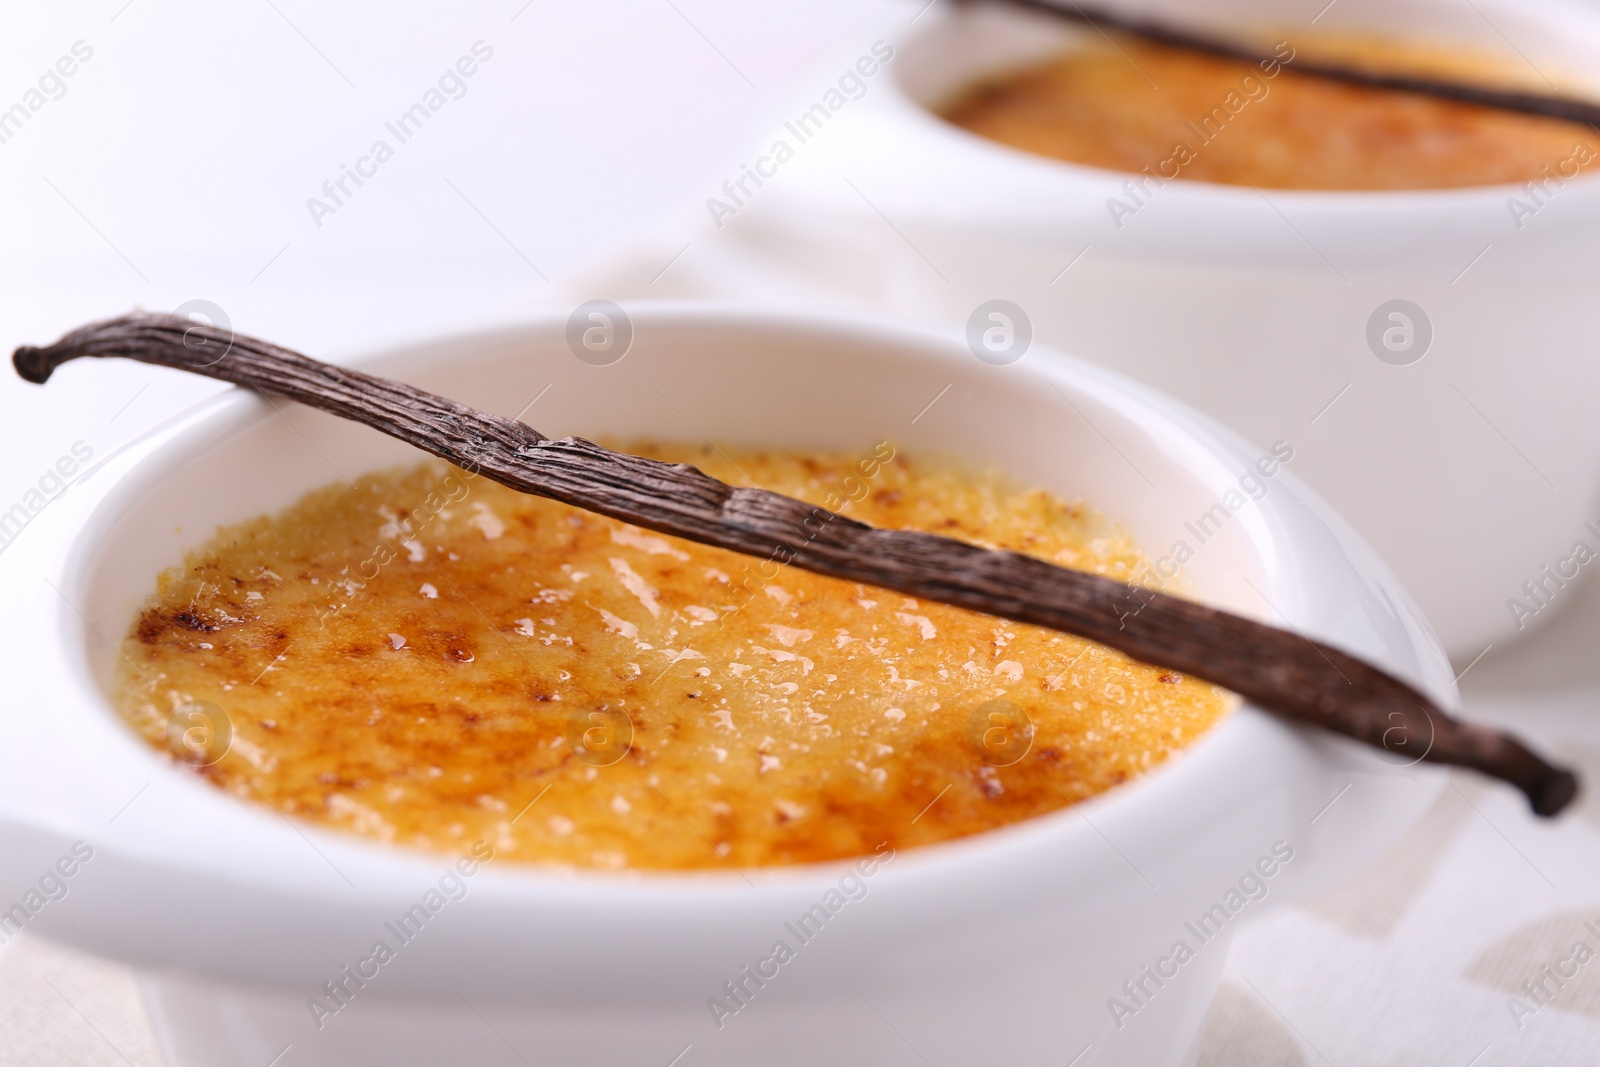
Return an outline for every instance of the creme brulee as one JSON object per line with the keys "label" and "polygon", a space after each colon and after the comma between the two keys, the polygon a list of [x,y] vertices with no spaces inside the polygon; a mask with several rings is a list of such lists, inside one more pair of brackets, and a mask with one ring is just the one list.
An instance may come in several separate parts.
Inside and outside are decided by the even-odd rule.
{"label": "creme brulee", "polygon": [[[1295,46],[1285,42],[1264,51],[1277,57],[1257,65],[1119,37],[1115,43],[1094,39],[1043,65],[974,87],[943,110],[946,120],[991,140],[1040,155],[1093,166],[1151,175],[1150,181],[1185,179],[1283,189],[1360,190],[1440,188],[1572,179],[1596,161],[1600,138],[1587,126],[1405,92],[1362,87],[1294,71]],[[1453,55],[1391,42],[1326,39],[1313,41],[1317,58],[1385,72],[1437,75],[1482,84],[1549,92],[1548,83],[1527,81],[1524,71],[1488,57]]]}
{"label": "creme brulee", "polygon": [[[584,867],[684,868],[804,863],[954,839],[1058,809],[1142,773],[1192,741],[1225,714],[1231,698],[1212,686],[1133,661],[1091,642],[673,539],[430,464],[320,489],[282,513],[227,527],[165,574],[125,641],[118,707],[140,732],[224,789],[285,813],[399,844],[451,851],[483,838],[504,858]],[[860,456],[645,446],[633,450],[808,499],[877,525],[930,530],[1122,579],[1140,572],[1140,553],[1083,507],[938,463],[908,459],[884,443]]]}

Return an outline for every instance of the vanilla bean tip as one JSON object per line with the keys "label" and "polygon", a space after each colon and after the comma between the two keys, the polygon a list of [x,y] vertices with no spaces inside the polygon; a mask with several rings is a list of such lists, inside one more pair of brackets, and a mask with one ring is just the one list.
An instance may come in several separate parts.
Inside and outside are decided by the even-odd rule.
{"label": "vanilla bean tip", "polygon": [[1526,784],[1523,788],[1535,813],[1543,817],[1553,817],[1566,809],[1579,794],[1579,780],[1575,773],[1568,769],[1559,767],[1549,767],[1545,774],[1537,781]]}
{"label": "vanilla bean tip", "polygon": [[21,346],[13,353],[13,363],[18,375],[27,381],[36,384],[44,384],[50,377],[56,365],[45,350],[35,346]]}
{"label": "vanilla bean tip", "polygon": [[1483,746],[1476,754],[1460,760],[1448,759],[1444,762],[1456,762],[1499,778],[1515,786],[1525,794],[1534,813],[1542,817],[1554,817],[1569,807],[1580,793],[1581,781],[1573,770],[1553,764],[1512,735],[1475,724],[1457,723],[1455,733],[1464,740],[1475,741]]}

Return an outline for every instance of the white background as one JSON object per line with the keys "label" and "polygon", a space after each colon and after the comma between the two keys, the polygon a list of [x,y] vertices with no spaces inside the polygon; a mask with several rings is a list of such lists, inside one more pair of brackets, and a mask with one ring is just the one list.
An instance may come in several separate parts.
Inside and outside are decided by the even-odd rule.
{"label": "white background", "polygon": [[[8,4],[0,16],[0,109],[10,107],[78,40],[94,50],[66,86],[0,147],[0,351],[51,340],[73,326],[140,306],[162,311],[199,298],[222,306],[235,328],[326,358],[370,341],[556,300],[561,279],[663,215],[713,194],[732,161],[796,85],[839,52],[855,55],[881,25],[915,16],[924,0],[637,0],[596,4],[565,0],[311,4],[301,0],[106,0],[92,3]],[[68,368],[45,390],[0,373],[0,501],[12,502],[78,438],[103,453],[218,387],[200,379],[110,360],[106,365]],[[403,146],[384,130],[480,39],[494,52],[452,100]],[[339,210],[316,225],[306,203],[381,136],[398,150]]]}

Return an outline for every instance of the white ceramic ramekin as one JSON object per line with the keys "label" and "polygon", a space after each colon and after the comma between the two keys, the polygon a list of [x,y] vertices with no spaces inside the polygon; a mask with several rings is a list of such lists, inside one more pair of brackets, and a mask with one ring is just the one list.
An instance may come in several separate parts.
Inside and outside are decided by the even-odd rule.
{"label": "white ceramic ramekin", "polygon": [[[416,457],[402,444],[305,408],[231,391],[96,465],[0,557],[9,697],[0,713],[0,910],[80,841],[94,853],[26,922],[26,929],[138,967],[173,1067],[261,1067],[289,1047],[283,1065],[475,1063],[813,1064],[1060,1064],[1088,1048],[1080,1064],[1184,1064],[1238,922],[1331,882],[1391,840],[1431,801],[1440,777],[1243,707],[1180,758],[1089,803],[993,833],[895,856],[804,945],[785,926],[828,900],[850,865],[672,874],[553,873],[494,861],[482,867],[384,965],[360,962],[442,878],[454,857],[417,854],[300,823],[224,794],[154,752],[110,711],[106,693],[119,641],[157,573],[222,524],[286,505],[313,486]],[[951,452],[1091,503],[1154,551],[1186,537],[1185,525],[1234,493],[1262,457],[1229,432],[1138,384],[1039,348],[1009,367],[980,363],[959,334],[865,318],[664,305],[631,308],[635,340],[620,363],[592,366],[569,351],[565,316],[543,316],[351,360],[491,410],[523,417],[544,431],[852,449],[888,437],[908,452]],[[1193,594],[1343,645],[1454,704],[1449,665],[1401,588],[1356,536],[1288,472],[1279,470],[1202,545],[1188,571]],[[782,940],[798,951],[720,1027],[708,1005]],[[69,391],[101,370],[87,361],[63,368],[47,388]],[[341,983],[349,1006],[320,1020],[307,1003]],[[1187,926],[1222,905],[1204,940]]]}
{"label": "white ceramic ramekin", "polygon": [[[1394,192],[1285,192],[1180,180],[1130,189],[1130,175],[1036,157],[965,133],[930,113],[965,84],[1040,60],[1095,31],[998,5],[934,5],[894,42],[895,55],[860,98],[843,106],[722,228],[768,267],[748,264],[750,277],[768,277],[775,263],[804,277],[819,294],[958,325],[987,299],[1007,298],[1025,309],[1038,339],[1123,371],[1180,397],[1260,443],[1285,438],[1298,449],[1295,469],[1347,515],[1414,591],[1451,653],[1469,658],[1543,618],[1560,585],[1542,577],[1585,539],[1600,475],[1600,427],[1590,408],[1600,389],[1600,363],[1591,356],[1592,296],[1600,271],[1600,133],[1587,137],[1596,159],[1533,193],[1513,186]],[[1343,0],[1291,10],[1270,0],[1117,0],[1115,7],[1222,30],[1265,27],[1273,38],[1304,44],[1321,32],[1381,34],[1498,54],[1520,68],[1534,86],[1600,95],[1600,12],[1557,0]],[[1397,299],[1419,306],[1431,326],[1432,344],[1381,356],[1369,341],[1369,322],[1395,325],[1379,307]],[[1546,587],[1531,599],[1524,581]]]}

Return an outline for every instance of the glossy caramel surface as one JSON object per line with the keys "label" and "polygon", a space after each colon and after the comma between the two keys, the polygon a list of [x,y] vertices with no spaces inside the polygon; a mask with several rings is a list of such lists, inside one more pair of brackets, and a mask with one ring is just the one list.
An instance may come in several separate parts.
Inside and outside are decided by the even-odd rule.
{"label": "glossy caramel surface", "polygon": [[[1593,165],[1600,138],[1587,126],[1397,91],[1367,88],[1295,72],[1292,62],[1269,68],[1120,37],[1089,41],[1046,64],[973,87],[943,111],[948,121],[986,138],[1036,154],[1109,169],[1152,174],[1157,179],[1185,179],[1271,188],[1333,190],[1425,189],[1571,179]],[[1331,39],[1278,46],[1278,55],[1333,61],[1388,73],[1431,74],[1484,85],[1547,93],[1560,92],[1523,65],[1476,56],[1464,57],[1388,42]],[[1155,187],[1153,182],[1128,202],[1134,208]]]}
{"label": "glossy caramel surface", "polygon": [[[1231,705],[1221,690],[1141,664],[1089,642],[653,534],[430,463],[322,488],[283,512],[224,529],[161,578],[124,642],[118,706],[137,731],[222,789],[293,816],[403,845],[450,852],[482,837],[505,859],[597,868],[726,868],[817,861],[962,837],[1060,808],[1144,772],[1205,732]],[[692,462],[718,477],[793,494],[878,525],[932,530],[1111,576],[1132,577],[1142,561],[1136,549],[1083,507],[934,462],[905,458],[884,443],[859,455],[735,452],[689,447],[635,447],[633,451]]]}

